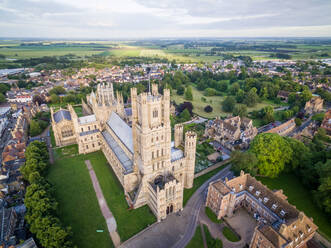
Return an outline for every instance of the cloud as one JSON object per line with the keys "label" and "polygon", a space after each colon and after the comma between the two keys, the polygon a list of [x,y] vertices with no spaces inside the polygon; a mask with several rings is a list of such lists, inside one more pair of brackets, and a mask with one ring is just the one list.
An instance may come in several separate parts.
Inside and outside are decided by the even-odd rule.
{"label": "cloud", "polygon": [[329,13],[331,9],[331,1],[323,0],[294,0],[288,1],[276,0],[147,0],[40,0],[0,0],[0,27],[0,37],[33,37],[94,38],[166,37],[195,36],[193,37],[235,36],[331,36],[331,17]]}

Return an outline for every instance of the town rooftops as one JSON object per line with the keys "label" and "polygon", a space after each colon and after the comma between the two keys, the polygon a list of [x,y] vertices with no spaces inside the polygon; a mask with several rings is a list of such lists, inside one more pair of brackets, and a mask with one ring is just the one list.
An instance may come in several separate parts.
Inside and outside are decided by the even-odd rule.
{"label": "town rooftops", "polygon": [[121,141],[132,154],[134,153],[133,148],[133,143],[132,130],[130,126],[123,120],[122,120],[120,116],[114,112],[112,112],[107,122],[107,124],[114,133]]}
{"label": "town rooftops", "polygon": [[57,123],[58,123],[63,120],[65,119],[67,120],[71,120],[71,115],[69,111],[68,110],[60,109],[60,110],[53,114],[54,121]]}

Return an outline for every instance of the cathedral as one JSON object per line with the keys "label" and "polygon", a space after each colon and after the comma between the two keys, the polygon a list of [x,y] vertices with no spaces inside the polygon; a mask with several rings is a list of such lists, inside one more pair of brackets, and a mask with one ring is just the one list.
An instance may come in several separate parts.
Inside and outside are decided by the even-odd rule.
{"label": "cathedral", "polygon": [[68,109],[61,109],[55,112],[51,109],[52,126],[57,146],[64,146],[72,144],[78,144],[80,155],[100,150],[102,151],[124,189],[125,197],[130,207],[137,208],[147,204],[159,221],[166,218],[168,214],[182,210],[183,206],[183,189],[193,187],[197,134],[189,131],[184,134],[182,124],[176,124],[174,132],[174,141],[171,140],[170,109],[170,90],[164,89],[163,95],[159,94],[157,85],[153,83],[151,92],[138,94],[136,88],[131,88],[131,109],[125,109],[122,95],[118,91],[115,98],[112,84],[99,84],[96,91],[87,96],[86,102],[82,101],[84,117],[78,117],[72,106],[68,104]]}

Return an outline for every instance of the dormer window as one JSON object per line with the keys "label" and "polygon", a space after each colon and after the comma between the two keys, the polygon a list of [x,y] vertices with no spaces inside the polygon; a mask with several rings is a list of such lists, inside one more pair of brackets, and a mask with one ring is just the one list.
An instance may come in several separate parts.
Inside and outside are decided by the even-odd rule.
{"label": "dormer window", "polygon": [[269,199],[266,197],[264,199],[264,203],[267,203]]}
{"label": "dormer window", "polygon": [[251,191],[255,188],[253,186],[249,186],[249,190]]}
{"label": "dormer window", "polygon": [[274,205],[273,203],[272,208],[274,211],[277,207],[277,205],[275,204]]}
{"label": "dormer window", "polygon": [[299,241],[298,240],[298,237],[295,237],[295,242]]}
{"label": "dormer window", "polygon": [[241,190],[243,189],[243,185],[241,184],[239,184],[240,191]]}
{"label": "dormer window", "polygon": [[294,223],[293,228],[294,229],[296,229],[296,225]]}
{"label": "dormer window", "polygon": [[311,227],[309,225],[305,226],[307,227],[307,231],[310,232],[311,231]]}
{"label": "dormer window", "polygon": [[303,238],[304,234],[304,233],[300,231],[299,234],[300,234],[300,238]]}
{"label": "dormer window", "polygon": [[256,196],[259,196],[261,192],[260,191],[256,191]]}
{"label": "dormer window", "polygon": [[283,217],[285,215],[285,211],[283,210],[282,209],[280,213]]}
{"label": "dormer window", "polygon": [[232,187],[232,191],[235,192],[236,192],[236,191],[235,187]]}
{"label": "dormer window", "polygon": [[293,241],[290,241],[289,246],[292,246],[293,245]]}

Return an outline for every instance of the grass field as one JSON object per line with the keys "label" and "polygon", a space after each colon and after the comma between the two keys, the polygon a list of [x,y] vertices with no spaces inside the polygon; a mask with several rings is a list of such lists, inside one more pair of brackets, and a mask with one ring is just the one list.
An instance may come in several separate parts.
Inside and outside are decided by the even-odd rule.
{"label": "grass field", "polygon": [[75,106],[73,107],[78,117],[82,117],[83,115],[83,113],[82,106]]}
{"label": "grass field", "polygon": [[[194,113],[200,116],[207,118],[223,117],[227,116],[232,113],[227,113],[222,110],[222,106],[221,104],[225,97],[221,96],[204,96],[203,92],[198,90],[194,87],[192,86],[193,101],[191,101],[194,107],[193,110]],[[268,102],[262,102],[257,104],[253,107],[248,107],[248,112],[250,112],[254,110],[260,110],[260,109],[265,107],[266,106],[271,106],[275,107],[276,105],[272,103]],[[175,101],[177,105],[178,104],[188,100],[185,100],[184,96],[177,95],[175,90],[174,90],[171,96],[171,100]],[[207,105],[210,105],[213,109],[214,110],[210,113],[205,112],[204,109]],[[202,101],[202,97],[206,97],[206,102]]]}
{"label": "grass field", "polygon": [[222,231],[223,234],[229,241],[234,242],[240,241],[240,238],[228,227],[224,227]]}
{"label": "grass field", "polygon": [[205,225],[203,225],[203,227],[205,234],[207,246],[209,248],[222,248],[223,245],[221,240],[219,239],[214,239],[209,231],[208,227]]}
{"label": "grass field", "polygon": [[[103,233],[96,233],[95,229],[102,229],[107,230],[103,217],[102,217],[92,184],[84,160],[90,160],[99,182],[108,205],[116,220],[118,231],[122,241],[126,240],[157,220],[147,206],[142,207],[134,210],[129,210],[127,205],[122,187],[108,164],[106,159],[101,151],[85,155],[77,155],[78,151],[77,144],[54,150],[56,163],[52,165],[48,175],[49,181],[54,185],[56,197],[59,203],[60,215],[61,220],[67,225],[71,225],[74,233],[74,242],[80,247],[109,247],[109,236],[107,232],[105,238]],[[97,242],[100,238],[100,244]]]}
{"label": "grass field", "polygon": [[199,248],[203,247],[203,240],[200,226],[198,225],[196,229],[195,233],[193,237],[189,243],[186,247],[187,248]]}
{"label": "grass field", "polygon": [[322,212],[315,203],[312,195],[309,190],[304,187],[297,176],[293,174],[285,174],[273,179],[267,178],[261,178],[263,177],[258,178],[262,183],[266,185],[271,189],[283,189],[284,193],[288,198],[288,201],[302,211],[308,216],[313,218],[315,224],[319,227],[319,231],[330,239],[331,239],[331,223],[328,218],[327,215]]}
{"label": "grass field", "polygon": [[217,223],[222,223],[222,220],[220,219],[221,220],[217,219],[217,218],[216,214],[208,207],[205,207],[205,212],[208,217],[212,222]]}
{"label": "grass field", "polygon": [[129,210],[121,184],[120,184],[101,151],[96,153],[90,160],[98,179],[103,192],[105,198],[109,207],[113,214],[116,220],[119,234],[122,242],[126,240],[137,233],[156,221],[155,217],[152,213],[147,205],[137,209]]}
{"label": "grass field", "polygon": [[[72,227],[73,235],[73,241],[79,248],[108,247],[114,247],[108,233],[106,224],[99,207],[89,174],[84,162],[85,159],[92,159],[97,154],[82,155],[74,157],[70,157],[70,154],[58,149],[56,153],[58,158],[54,164],[49,168],[48,179],[53,186],[56,199],[59,204],[58,209],[59,216],[64,225]],[[106,230],[102,234],[95,231],[99,229]],[[58,155],[63,153],[66,154],[61,160]]]}

